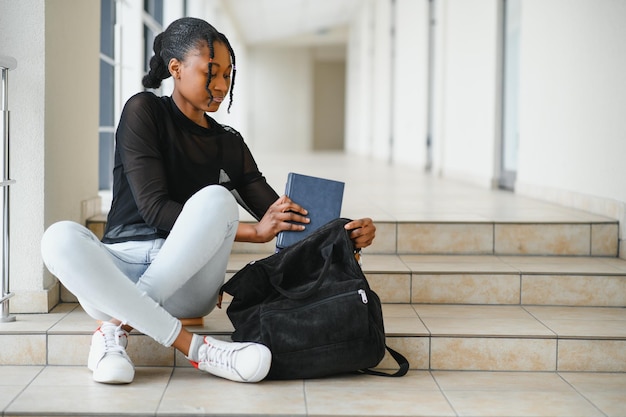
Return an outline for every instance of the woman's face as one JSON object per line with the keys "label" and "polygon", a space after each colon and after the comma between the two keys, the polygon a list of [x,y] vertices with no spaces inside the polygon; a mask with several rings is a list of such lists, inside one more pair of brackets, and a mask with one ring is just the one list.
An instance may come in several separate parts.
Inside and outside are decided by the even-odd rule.
{"label": "woman's face", "polygon": [[194,119],[190,113],[203,112],[214,112],[218,110],[220,105],[226,98],[230,86],[232,66],[229,51],[223,43],[215,42],[211,69],[212,73],[209,87],[211,94],[207,91],[206,86],[209,75],[208,71],[211,60],[208,46],[204,45],[200,48],[189,52],[183,63],[177,62],[169,65],[175,79],[175,88],[174,97],[182,100],[176,100],[178,107],[189,117]]}

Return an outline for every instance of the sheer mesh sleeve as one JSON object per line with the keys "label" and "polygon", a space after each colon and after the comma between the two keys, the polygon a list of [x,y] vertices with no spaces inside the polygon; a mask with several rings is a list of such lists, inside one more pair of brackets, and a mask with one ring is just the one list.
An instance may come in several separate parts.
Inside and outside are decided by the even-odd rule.
{"label": "sheer mesh sleeve", "polygon": [[117,146],[123,169],[131,192],[138,211],[146,224],[161,230],[170,231],[182,209],[182,204],[171,200],[168,193],[167,179],[163,156],[163,149],[159,149],[164,145],[159,142],[160,121],[155,116],[160,113],[154,109],[159,105],[157,97],[144,94],[133,96],[127,103],[121,118],[117,133]]}
{"label": "sheer mesh sleeve", "polygon": [[[242,144],[241,155],[243,172],[241,184],[237,186],[233,192],[239,204],[251,214],[256,220],[260,220],[272,203],[274,203],[279,197],[272,187],[268,184],[265,178],[259,170],[257,165],[249,149],[242,138]],[[237,135],[241,138],[239,132],[227,126],[223,126],[226,130]]]}

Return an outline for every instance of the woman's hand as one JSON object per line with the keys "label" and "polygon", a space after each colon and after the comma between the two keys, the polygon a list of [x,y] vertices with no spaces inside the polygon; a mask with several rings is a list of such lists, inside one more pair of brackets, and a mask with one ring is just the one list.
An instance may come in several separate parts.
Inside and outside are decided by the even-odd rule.
{"label": "woman's hand", "polygon": [[[251,225],[247,232],[241,234],[246,236],[244,237],[240,236],[240,232],[243,232],[241,223],[236,240],[241,241],[264,243],[273,240],[279,232],[288,230],[297,231],[301,231],[305,229],[305,224],[309,223],[310,219],[306,217],[307,211],[302,207],[294,202],[284,194],[270,206],[263,217],[258,223]],[[296,224],[289,222],[296,222]]]}
{"label": "woman's hand", "polygon": [[350,231],[349,235],[355,246],[355,248],[359,249],[364,248],[372,244],[375,237],[376,228],[371,218],[361,218],[363,219],[354,220],[350,222],[345,225],[345,229]]}
{"label": "woman's hand", "polygon": [[[244,224],[240,223],[235,240],[241,242],[248,242],[263,243],[268,242],[275,238],[279,232],[288,230],[295,231],[302,231],[311,220],[305,216],[309,213],[301,206],[292,201],[289,197],[283,195],[270,206],[261,220],[255,224]],[[345,229],[350,231],[349,235],[356,249],[364,248],[370,245],[375,237],[376,228],[371,218],[363,218],[351,221],[345,225]]]}

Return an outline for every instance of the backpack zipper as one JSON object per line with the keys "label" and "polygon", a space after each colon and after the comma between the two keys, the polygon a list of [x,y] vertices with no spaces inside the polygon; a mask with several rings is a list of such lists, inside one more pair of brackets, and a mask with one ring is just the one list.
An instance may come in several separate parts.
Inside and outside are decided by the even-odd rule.
{"label": "backpack zipper", "polygon": [[[348,292],[334,295],[323,299],[311,304],[309,304],[292,309],[279,309],[269,310],[264,312],[259,316],[264,316],[271,315],[279,313],[288,312],[294,312],[302,310],[310,309],[337,299],[353,296],[355,292],[354,290]],[[356,295],[359,295],[363,304],[367,304],[368,302],[367,295],[364,289],[360,289],[356,291]]]}

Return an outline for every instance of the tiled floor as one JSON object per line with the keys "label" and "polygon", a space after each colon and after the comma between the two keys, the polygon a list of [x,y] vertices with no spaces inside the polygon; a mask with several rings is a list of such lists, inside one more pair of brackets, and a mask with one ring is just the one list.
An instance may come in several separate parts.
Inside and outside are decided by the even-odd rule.
{"label": "tiled floor", "polygon": [[[76,306],[65,305],[56,313],[45,315],[21,315],[17,323],[0,325],[0,356],[23,354],[27,365],[36,357],[48,366],[0,366],[0,416],[120,415],[153,416],[219,415],[280,416],[565,416],[626,416],[626,309],[604,307],[558,307],[542,305],[434,305],[412,297],[409,281],[399,281],[394,302],[423,304],[385,304],[385,326],[390,337],[409,335],[436,336],[436,343],[416,347],[412,361],[415,369],[403,378],[385,378],[362,375],[303,381],[269,381],[248,385],[222,380],[186,366],[171,366],[179,357],[163,357],[164,366],[138,366],[135,380],[131,385],[111,386],[95,383],[84,364],[93,322]],[[280,192],[290,167],[298,172],[346,181],[343,216],[352,217],[370,216],[378,222],[435,222],[446,223],[473,222],[479,226],[499,221],[522,224],[535,221],[588,224],[614,220],[499,191],[494,191],[425,176],[421,171],[406,167],[392,167],[374,160],[332,154],[324,155],[257,155],[257,162],[271,184]],[[578,274],[582,286],[585,272],[604,272],[608,284],[615,274],[625,273],[624,262],[609,258],[581,259],[575,258],[484,256],[461,257],[402,255],[396,264],[383,263],[375,254],[364,259],[376,271],[379,260],[383,272],[394,272],[397,267],[421,275],[422,286],[435,279],[442,285],[441,273],[463,277],[477,271],[485,276],[471,277],[478,288],[486,286],[489,279],[502,274],[505,279],[490,296],[498,304],[508,304],[508,287],[515,291],[512,304],[519,304],[521,285],[518,272],[553,274]],[[576,355],[575,346],[582,334],[602,339],[621,338],[612,357],[621,358],[619,366],[609,362],[602,372],[577,372],[555,371],[557,344],[572,351],[565,368],[585,359]],[[476,352],[501,367],[499,352],[513,347],[538,348],[532,344],[550,344],[548,361],[551,371],[517,372],[472,370],[470,352]],[[10,337],[11,333],[26,330],[33,337],[47,338],[49,345],[58,347],[37,353],[26,341]],[[205,318],[205,326],[215,332],[228,333],[230,325],[223,312]],[[461,336],[489,339],[493,344],[471,347],[458,345]],[[624,306],[621,289],[600,295],[614,306]],[[437,361],[465,366],[466,371],[420,370],[437,368]],[[455,282],[450,282],[444,294],[424,294],[434,299],[454,296]],[[232,258],[233,269],[245,262],[246,256]],[[540,281],[534,295],[540,302],[542,294]],[[71,343],[54,343],[61,335]],[[509,284],[508,277],[518,277]],[[513,343],[510,334],[519,338]]]}
{"label": "tiled floor", "polygon": [[97,415],[170,416],[203,415],[350,416],[573,416],[626,416],[626,373],[547,373],[412,371],[403,378],[384,378],[362,375],[336,377],[328,379],[300,381],[267,381],[257,384],[239,384],[204,374],[192,368],[138,367],[135,380],[131,385],[111,386],[93,382],[89,370],[80,366],[0,366],[0,406],[5,416],[22,415]]}
{"label": "tiled floor", "polygon": [[391,166],[384,161],[335,153],[322,154],[257,154],[256,159],[259,167],[270,183],[279,193],[284,189],[287,173],[291,171],[345,181],[344,202],[342,215],[354,218],[365,216],[371,217],[378,221],[394,221],[485,222],[526,222],[535,221],[559,223],[565,221],[588,223],[592,220],[608,220],[607,218],[529,198],[522,198],[510,192],[491,190],[455,181],[444,180],[424,174],[422,170],[407,166]]}

